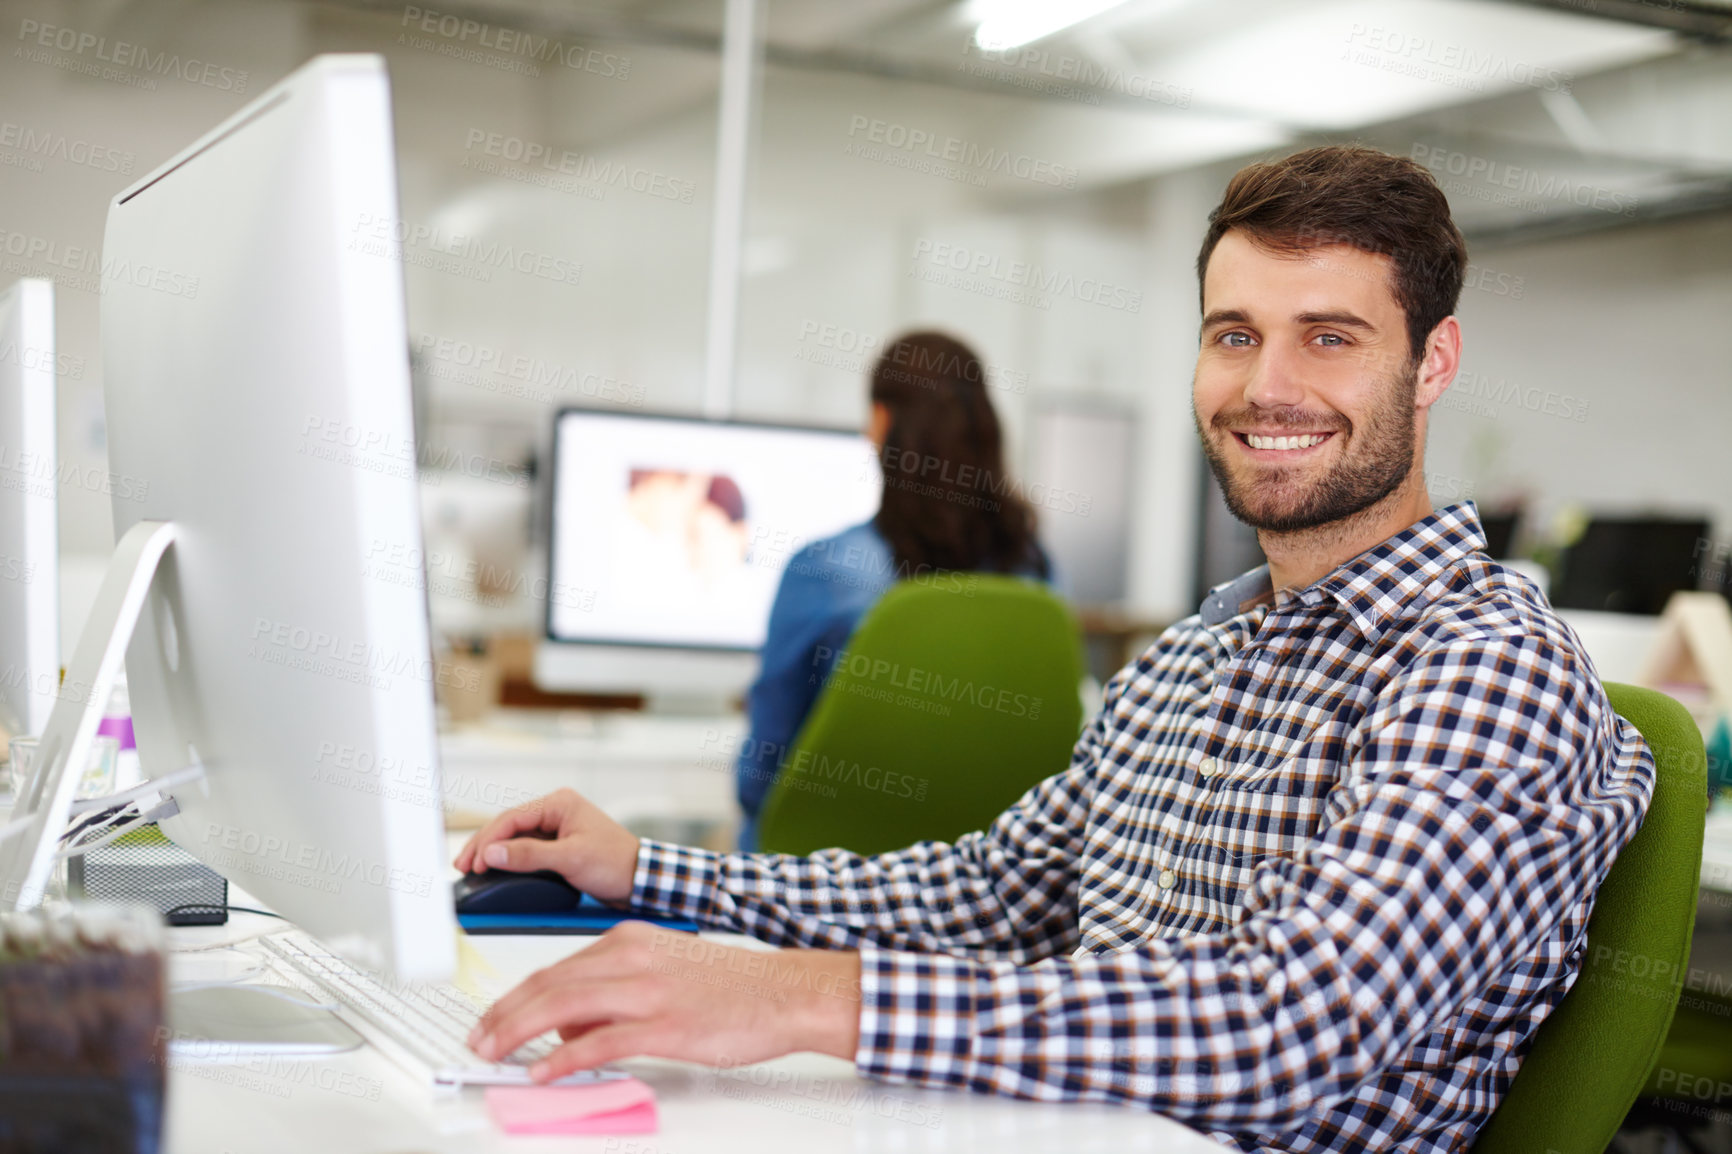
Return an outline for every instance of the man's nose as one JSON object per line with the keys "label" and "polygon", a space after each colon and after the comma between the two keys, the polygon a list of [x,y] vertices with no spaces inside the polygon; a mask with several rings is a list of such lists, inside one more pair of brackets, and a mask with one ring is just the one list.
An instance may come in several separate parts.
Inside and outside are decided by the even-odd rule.
{"label": "man's nose", "polygon": [[1274,346],[1266,345],[1260,350],[1245,387],[1244,400],[1254,406],[1267,408],[1300,405],[1304,397],[1304,389],[1293,356]]}

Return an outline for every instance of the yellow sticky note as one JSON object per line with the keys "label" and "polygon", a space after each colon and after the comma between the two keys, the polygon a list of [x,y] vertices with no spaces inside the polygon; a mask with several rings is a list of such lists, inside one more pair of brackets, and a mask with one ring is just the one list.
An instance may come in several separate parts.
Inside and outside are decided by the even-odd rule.
{"label": "yellow sticky note", "polygon": [[457,968],[453,983],[457,988],[484,1003],[489,1003],[495,999],[483,986],[483,979],[497,978],[497,972],[473,945],[464,931],[459,927],[456,931],[457,941]]}

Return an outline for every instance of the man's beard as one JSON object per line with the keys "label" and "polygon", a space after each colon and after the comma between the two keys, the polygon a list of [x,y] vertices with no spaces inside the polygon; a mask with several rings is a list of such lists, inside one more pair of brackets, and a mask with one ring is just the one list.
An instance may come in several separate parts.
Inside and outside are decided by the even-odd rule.
{"label": "man's beard", "polygon": [[[1409,363],[1386,383],[1382,399],[1358,429],[1339,414],[1312,414],[1296,408],[1222,410],[1210,422],[1216,436],[1207,434],[1198,419],[1198,430],[1207,458],[1231,514],[1254,529],[1290,533],[1341,521],[1370,507],[1398,489],[1411,472],[1415,446],[1416,412],[1414,406],[1419,363]],[[1234,436],[1228,429],[1232,424],[1291,429],[1298,433],[1333,429],[1336,437],[1348,438],[1347,455],[1321,478],[1308,483],[1299,480],[1302,467],[1254,466],[1253,480],[1233,476],[1221,442]]]}

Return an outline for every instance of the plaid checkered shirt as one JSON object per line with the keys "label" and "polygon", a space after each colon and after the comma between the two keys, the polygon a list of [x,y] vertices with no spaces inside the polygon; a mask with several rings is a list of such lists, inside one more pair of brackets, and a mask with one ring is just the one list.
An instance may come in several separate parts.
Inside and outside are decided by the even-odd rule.
{"label": "plaid checkered shirt", "polygon": [[1505,1093],[1533,1034],[1580,973],[1592,896],[1650,802],[1656,769],[1646,743],[1610,707],[1579,641],[1528,581],[1491,562],[1473,505],[1442,508],[1300,591],[1272,591],[1266,566],[1222,587],[1112,680],[1067,769],[1034,787],[986,830],[868,858],[833,849],[809,856],[722,854],[645,840],[637,862],[632,902],[784,946],[858,949],[863,967],[857,1069],[880,1078],[1041,1099],[1123,1102],[1165,1114],[1245,1151],[1463,1151]]}

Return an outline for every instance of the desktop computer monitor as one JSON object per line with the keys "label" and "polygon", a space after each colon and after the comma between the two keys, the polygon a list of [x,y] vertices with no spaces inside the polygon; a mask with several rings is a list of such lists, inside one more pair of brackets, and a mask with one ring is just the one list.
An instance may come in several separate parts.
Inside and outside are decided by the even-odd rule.
{"label": "desktop computer monitor", "polygon": [[880,502],[881,474],[870,443],[860,432],[568,409],[555,417],[545,640],[536,655],[536,679],[541,688],[646,693],[652,698],[725,699],[750,682],[782,571],[803,546],[873,517]]}
{"label": "desktop computer monitor", "polygon": [[1563,551],[1549,597],[1556,608],[1648,615],[1662,614],[1673,593],[1697,589],[1699,582],[1698,566],[1703,542],[1709,538],[1710,524],[1706,519],[1651,517],[1595,517],[1588,522],[1580,537]]}
{"label": "desktop computer monitor", "polygon": [[56,356],[53,283],[47,279],[20,279],[0,295],[0,724],[14,736],[43,734],[59,683],[59,624],[57,544]]}
{"label": "desktop computer monitor", "polygon": [[390,100],[384,61],[373,55],[319,56],[113,199],[106,224],[101,318],[110,470],[127,485],[112,503],[117,538],[142,522],[173,522],[173,539],[144,598],[125,661],[141,767],[151,779],[202,766],[202,782],[171,790],[180,812],[161,823],[171,839],[344,956],[405,979],[442,979],[455,967],[455,918],[446,872],[435,736],[434,679],[424,579],[380,569],[379,557],[422,555]]}

